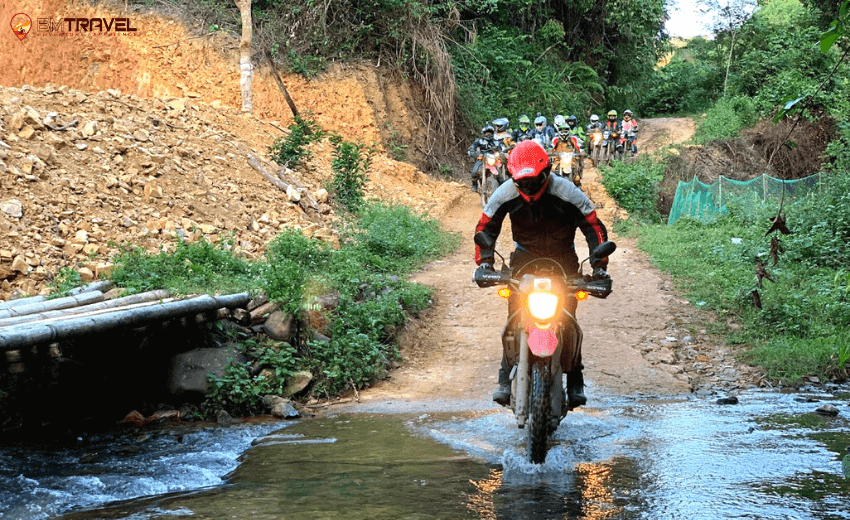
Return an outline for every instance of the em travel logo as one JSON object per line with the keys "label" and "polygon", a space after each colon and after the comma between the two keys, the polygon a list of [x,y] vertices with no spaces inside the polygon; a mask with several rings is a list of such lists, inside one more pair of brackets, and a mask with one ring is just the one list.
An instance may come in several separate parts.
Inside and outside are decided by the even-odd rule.
{"label": "em travel logo", "polygon": [[[106,36],[114,36],[118,34],[129,36],[137,35],[138,27],[133,26],[133,20],[127,17],[117,18],[95,18],[63,17],[61,18],[37,18],[36,36],[78,36],[82,34],[88,34]],[[25,13],[18,13],[13,16],[10,22],[13,33],[21,42],[32,32],[33,24],[32,19]]]}

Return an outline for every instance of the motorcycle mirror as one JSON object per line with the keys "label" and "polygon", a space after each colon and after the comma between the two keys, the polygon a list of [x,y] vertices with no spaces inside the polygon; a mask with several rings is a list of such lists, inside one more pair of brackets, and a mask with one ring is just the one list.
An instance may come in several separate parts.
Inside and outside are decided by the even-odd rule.
{"label": "motorcycle mirror", "polygon": [[489,249],[494,249],[495,241],[488,235],[483,232],[479,232],[474,235],[474,243],[482,248]]}

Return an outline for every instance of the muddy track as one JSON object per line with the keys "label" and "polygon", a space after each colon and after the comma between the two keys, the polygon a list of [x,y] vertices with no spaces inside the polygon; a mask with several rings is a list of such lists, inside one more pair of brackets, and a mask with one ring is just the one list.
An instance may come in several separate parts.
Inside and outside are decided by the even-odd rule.
{"label": "muddy track", "polygon": [[[618,236],[611,231],[613,218],[628,218],[605,193],[593,168],[586,170],[583,188],[597,206],[601,217],[619,248],[610,259],[609,271],[614,281],[614,292],[606,301],[592,298],[579,304],[578,317],[585,334],[584,350],[585,374],[591,406],[594,393],[661,395],[678,395],[698,392],[705,394],[728,392],[749,384],[752,376],[745,367],[734,365],[729,354],[703,330],[707,315],[701,314],[673,290],[670,279],[654,268],[632,239]],[[434,306],[409,325],[402,338],[403,365],[382,382],[360,393],[360,407],[382,403],[404,408],[403,403],[437,403],[446,401],[487,402],[496,384],[501,354],[500,336],[507,310],[506,300],[498,297],[494,288],[480,289],[471,280],[474,267],[472,234],[481,213],[478,195],[467,193],[442,218],[445,229],[461,234],[461,244],[451,256],[430,263],[410,279],[434,287]],[[693,122],[685,119],[644,120],[640,136],[649,151],[671,142],[684,141],[693,133]],[[507,220],[497,247],[505,256],[513,249]],[[579,254],[587,254],[582,239],[576,241]]]}

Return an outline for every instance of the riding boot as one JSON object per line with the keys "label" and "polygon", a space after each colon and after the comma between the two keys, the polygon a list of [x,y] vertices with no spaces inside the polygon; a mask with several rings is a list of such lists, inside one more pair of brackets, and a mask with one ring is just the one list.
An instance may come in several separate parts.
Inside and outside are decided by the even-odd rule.
{"label": "riding boot", "polygon": [[499,385],[492,397],[493,401],[503,406],[508,406],[510,403],[511,391],[510,370],[506,357],[503,353],[503,359],[498,374]]}
{"label": "riding boot", "polygon": [[587,400],[586,396],[584,394],[584,386],[582,370],[578,369],[571,372],[567,373],[567,392],[569,403],[572,408],[578,407],[586,404]]}
{"label": "riding boot", "polygon": [[473,177],[471,183],[472,191],[476,193],[478,192],[478,186],[477,179]]}

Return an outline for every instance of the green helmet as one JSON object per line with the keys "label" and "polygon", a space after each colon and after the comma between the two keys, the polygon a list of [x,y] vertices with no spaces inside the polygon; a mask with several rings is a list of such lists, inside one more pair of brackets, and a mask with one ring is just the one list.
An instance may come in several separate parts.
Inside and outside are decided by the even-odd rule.
{"label": "green helmet", "polygon": [[519,117],[518,122],[520,129],[524,131],[528,129],[530,127],[530,123],[531,123],[530,119],[527,115],[523,115]]}

